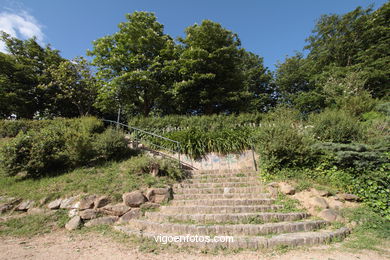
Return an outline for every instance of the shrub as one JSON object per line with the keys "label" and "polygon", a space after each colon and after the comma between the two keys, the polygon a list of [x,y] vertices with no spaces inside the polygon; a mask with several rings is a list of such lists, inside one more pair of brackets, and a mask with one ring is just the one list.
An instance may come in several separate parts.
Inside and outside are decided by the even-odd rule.
{"label": "shrub", "polygon": [[88,132],[93,133],[101,133],[104,129],[104,125],[102,121],[96,118],[92,117],[84,117],[82,118],[68,119],[60,118],[52,120],[24,120],[26,119],[18,120],[0,120],[0,138],[9,137],[14,137],[20,132],[26,132],[30,130],[34,130],[37,131],[41,129],[54,124],[58,124],[64,127],[71,127],[77,129],[83,129]]}
{"label": "shrub", "polygon": [[346,112],[342,110],[327,109],[323,112],[318,114],[314,114],[309,117],[309,121],[312,126],[312,133],[314,134],[315,138],[321,141],[337,142],[342,143],[348,143],[354,141],[358,141],[362,139],[364,135],[364,130],[362,125],[357,118]]}
{"label": "shrub", "polygon": [[50,124],[38,129],[31,129],[26,132],[21,131],[16,137],[8,140],[0,149],[0,164],[4,169],[6,174],[12,176],[21,172],[25,173],[27,177],[40,177],[44,175],[51,175],[56,172],[86,165],[91,162],[100,158],[108,159],[115,159],[129,155],[126,141],[123,135],[111,129],[99,134],[103,130],[103,125],[101,121],[95,118],[80,118],[65,120],[61,119],[57,120],[49,120]]}
{"label": "shrub", "polygon": [[141,155],[133,158],[127,168],[131,174],[136,174],[140,175],[152,173],[151,172],[153,168],[159,168],[159,176],[166,176],[172,179],[179,180],[184,176],[184,171],[181,169],[176,161],[169,159],[159,159],[144,155]]}
{"label": "shrub", "polygon": [[336,166],[341,169],[347,169],[355,171],[359,171],[376,170],[381,166],[388,161],[385,155],[381,149],[376,149],[367,145],[363,144],[353,143],[349,144],[327,143],[317,143],[312,146],[315,151],[326,156],[326,160],[328,165],[332,166]]}
{"label": "shrub", "polygon": [[313,141],[311,137],[305,131],[301,121],[299,119],[299,114],[297,111],[284,108],[280,108],[275,111],[267,115],[255,135],[256,150],[259,154],[262,167],[269,170],[279,169],[285,167],[293,167],[311,164],[314,159],[310,146]]}
{"label": "shrub", "polygon": [[131,126],[137,127],[145,130],[160,134],[175,131],[193,129],[193,128],[197,129],[208,130],[206,131],[229,128],[252,127],[259,126],[263,114],[259,113],[244,113],[237,115],[234,114],[230,115],[212,115],[194,116],[172,115],[161,117],[133,117],[129,118],[128,123]]}
{"label": "shrub", "polygon": [[[198,128],[193,128],[167,133],[165,136],[169,138],[181,142],[181,152],[193,158],[200,158],[208,153],[214,152],[222,154],[233,153],[240,152],[251,147],[251,135],[252,131],[246,127],[241,127],[232,129],[224,128],[216,130],[206,130]],[[153,143],[165,147],[173,151],[177,151],[177,144],[175,143],[160,139],[154,138],[148,139]]]}
{"label": "shrub", "polygon": [[124,158],[130,154],[130,150],[128,146],[128,142],[125,137],[124,133],[110,127],[110,128],[106,129],[102,134],[96,136],[96,138],[93,144],[94,149],[97,155],[105,159],[105,160],[118,159]]}
{"label": "shrub", "polygon": [[23,133],[21,133],[14,138],[7,140],[2,146],[0,152],[0,159],[1,165],[4,169],[8,175],[12,176],[24,170],[29,161],[30,152],[32,145],[32,137]]}

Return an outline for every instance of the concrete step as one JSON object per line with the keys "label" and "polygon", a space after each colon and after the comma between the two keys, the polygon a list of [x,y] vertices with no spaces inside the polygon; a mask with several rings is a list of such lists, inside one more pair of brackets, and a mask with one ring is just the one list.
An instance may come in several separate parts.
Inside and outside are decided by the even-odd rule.
{"label": "concrete step", "polygon": [[217,172],[213,173],[204,173],[192,174],[191,177],[193,179],[207,179],[216,178],[235,177],[258,177],[258,173],[256,172],[241,172],[243,173],[235,172],[237,173],[231,172]]}
{"label": "concrete step", "polygon": [[235,206],[256,205],[270,205],[274,203],[276,201],[273,199],[266,198],[263,198],[259,199],[201,199],[195,200],[197,199],[191,200],[193,199],[179,200],[175,199],[170,202],[170,205],[175,206],[193,205],[214,206]]}
{"label": "concrete step", "polygon": [[248,181],[244,182],[220,182],[200,183],[182,183],[174,184],[173,187],[174,189],[181,188],[210,188],[235,187],[250,187],[257,186],[261,183],[259,181],[259,183],[251,181]]}
{"label": "concrete step", "polygon": [[[265,248],[272,248],[282,246],[289,246],[291,247],[309,245],[315,245],[328,243],[334,240],[338,241],[345,238],[351,231],[347,228],[342,228],[335,230],[323,230],[315,232],[302,232],[282,234],[273,236],[269,238],[258,236],[236,236],[232,237],[233,241],[228,240],[225,238],[211,236],[207,239],[215,239],[215,242],[206,241],[208,242],[202,241],[208,238],[202,237],[203,238],[189,237],[193,234],[183,236],[182,238],[178,237],[178,239],[182,239],[182,242],[173,243],[177,246],[187,246],[205,249],[223,248],[236,249],[248,249],[255,250]],[[134,229],[127,226],[114,226],[115,230],[119,231],[131,236],[135,235],[140,237],[152,239],[157,242],[158,236],[171,236],[168,234],[153,232],[146,232]]]}
{"label": "concrete step", "polygon": [[224,194],[245,193],[261,193],[265,192],[265,187],[263,186],[254,186],[250,187],[232,187],[212,188],[180,188],[173,190],[177,194]]}
{"label": "concrete step", "polygon": [[264,235],[285,233],[304,232],[316,230],[324,227],[329,223],[323,220],[313,220],[294,222],[285,222],[261,224],[248,224],[226,225],[196,225],[186,224],[164,223],[155,222],[147,220],[142,220],[134,219],[129,222],[128,226],[140,230],[148,232],[154,232],[178,235],[184,235],[188,234],[195,235],[207,235],[212,236],[216,235],[221,236],[260,236]]}
{"label": "concrete step", "polygon": [[174,199],[177,200],[192,199],[190,200],[199,199],[236,199],[240,198],[251,199],[261,199],[270,198],[271,195],[268,193],[232,193],[228,194],[174,194]]}
{"label": "concrete step", "polygon": [[203,224],[216,223],[244,223],[242,224],[253,223],[260,224],[264,223],[275,222],[294,221],[303,219],[308,217],[310,215],[302,212],[286,213],[279,213],[275,212],[269,213],[236,213],[214,214],[178,214],[172,213],[150,212],[146,212],[145,215],[146,218],[156,222],[164,222],[166,221],[176,223],[180,223],[185,222],[192,223],[194,222]]}
{"label": "concrete step", "polygon": [[239,177],[233,176],[235,177],[219,177],[199,178],[187,179],[182,182],[182,183],[187,184],[206,183],[214,183],[233,182],[239,182],[252,183],[256,183],[260,184],[259,178],[254,176],[246,177]]}
{"label": "concrete step", "polygon": [[229,213],[250,213],[263,212],[276,211],[281,209],[284,207],[281,205],[271,205],[249,206],[202,206],[197,205],[193,206],[164,206],[160,207],[160,213],[167,213],[190,214],[208,214],[212,213],[214,214]]}

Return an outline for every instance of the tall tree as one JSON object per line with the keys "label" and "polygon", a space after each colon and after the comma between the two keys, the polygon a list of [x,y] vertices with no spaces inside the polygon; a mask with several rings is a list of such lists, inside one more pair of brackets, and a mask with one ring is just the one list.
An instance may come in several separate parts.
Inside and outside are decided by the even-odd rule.
{"label": "tall tree", "polygon": [[35,99],[34,87],[36,83],[32,73],[29,67],[19,64],[13,56],[8,54],[0,53],[0,118],[7,118],[13,115],[23,118],[32,118],[37,110],[37,103]]}
{"label": "tall tree", "polygon": [[97,66],[97,76],[102,82],[99,91],[99,107],[108,111],[120,106],[129,110],[134,113],[148,116],[152,110],[156,108],[157,100],[169,87],[169,80],[165,71],[165,67],[173,57],[175,52],[175,45],[172,39],[163,32],[163,25],[158,23],[154,14],[147,12],[136,12],[126,15],[127,21],[119,24],[119,31],[109,36],[103,37],[93,42],[93,50],[88,52],[89,55],[94,56],[93,64]]}
{"label": "tall tree", "polygon": [[41,87],[46,90],[54,89],[55,96],[53,100],[56,102],[64,101],[73,104],[77,109],[80,116],[84,116],[90,114],[97,95],[97,83],[91,71],[88,61],[81,57],[79,57],[71,61],[67,60],[62,61],[58,66],[52,66],[45,72],[50,74],[51,81]]}
{"label": "tall tree", "polygon": [[[28,78],[28,82],[23,79],[25,94],[19,93],[21,97],[28,92],[29,100],[24,108],[22,104],[19,108],[25,111],[30,111],[26,113],[18,111],[13,112],[19,117],[33,118],[31,117],[38,112],[41,116],[45,114],[67,116],[72,114],[72,111],[68,111],[68,104],[61,104],[57,107],[52,107],[54,93],[42,90],[39,86],[46,84],[51,81],[50,75],[46,71],[52,66],[58,66],[63,59],[60,55],[58,50],[54,50],[48,45],[43,47],[33,38],[25,40],[21,40],[13,37],[3,32],[1,35],[1,39],[5,44],[9,53],[13,58],[17,65],[13,67],[8,68],[21,77]],[[18,82],[19,79],[14,77],[12,82]],[[18,72],[21,68],[23,71],[23,75]]]}
{"label": "tall tree", "polygon": [[205,19],[200,26],[196,24],[185,29],[186,37],[179,40],[184,44],[183,49],[178,62],[180,78],[175,82],[174,89],[176,104],[179,110],[183,113],[210,114],[214,113],[238,111],[241,103],[241,97],[246,94],[243,84],[243,74],[241,70],[241,66],[243,50],[239,48],[240,41],[237,35],[224,28],[219,24]]}
{"label": "tall tree", "polygon": [[247,92],[247,97],[243,100],[242,107],[239,112],[249,112],[260,111],[264,112],[276,104],[276,99],[275,86],[272,82],[272,75],[270,71],[263,65],[263,58],[257,55],[250,52],[245,51],[242,58],[242,68],[244,80],[243,82],[244,88]]}

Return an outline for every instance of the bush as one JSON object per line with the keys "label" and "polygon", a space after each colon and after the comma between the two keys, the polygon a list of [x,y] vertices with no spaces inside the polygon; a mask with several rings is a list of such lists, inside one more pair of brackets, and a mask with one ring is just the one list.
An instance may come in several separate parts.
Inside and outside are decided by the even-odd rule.
{"label": "bush", "polygon": [[313,141],[311,137],[306,132],[301,121],[298,119],[299,115],[298,111],[286,109],[287,108],[280,108],[275,111],[267,115],[258,131],[255,135],[256,150],[259,154],[261,163],[263,168],[270,170],[280,169],[284,167],[294,167],[312,164],[314,159],[310,146]]}
{"label": "bush", "polygon": [[104,129],[104,125],[101,121],[96,118],[92,117],[85,117],[81,118],[69,119],[60,118],[52,120],[0,120],[0,138],[9,137],[16,137],[19,132],[26,132],[30,130],[34,130],[37,131],[41,129],[54,124],[58,124],[64,127],[71,127],[77,129],[83,129],[88,132],[95,133],[101,133]]}
{"label": "bush", "polygon": [[381,149],[376,149],[373,147],[363,144],[353,143],[349,144],[327,143],[318,143],[313,146],[313,150],[323,155],[325,155],[327,163],[332,166],[336,166],[341,169],[346,169],[354,171],[359,171],[376,170],[389,160]]}
{"label": "bush", "polygon": [[140,175],[152,173],[151,172],[153,168],[159,168],[159,176],[166,176],[172,179],[179,180],[184,177],[184,171],[181,169],[176,161],[169,159],[159,159],[144,155],[141,155],[133,158],[127,168],[131,174],[136,174]]}
{"label": "bush", "polygon": [[[232,129],[224,128],[216,130],[209,130],[209,131],[197,128],[193,128],[167,133],[165,136],[181,143],[181,152],[193,158],[200,158],[209,153],[214,152],[222,154],[233,153],[240,152],[251,147],[251,136],[252,132],[250,128],[244,127],[240,127]],[[178,144],[161,139],[155,138],[150,138],[149,141],[153,143],[167,148],[173,151],[177,151],[177,145]]]}
{"label": "bush", "polygon": [[110,128],[106,129],[102,134],[98,135],[93,143],[93,148],[98,156],[104,158],[105,160],[118,159],[124,158],[130,154],[130,150],[128,146],[128,142],[125,137],[124,133],[110,127]]}
{"label": "bush", "polygon": [[312,126],[312,133],[314,134],[315,138],[321,141],[325,141],[341,143],[349,143],[349,142],[362,140],[364,135],[364,130],[362,125],[357,118],[346,112],[342,110],[336,110],[328,109],[321,113],[317,114],[312,114],[309,118],[309,122]]}
{"label": "bush", "polygon": [[252,127],[258,126],[260,124],[263,114],[259,113],[244,113],[237,115],[234,114],[230,115],[211,115],[195,116],[173,115],[161,117],[133,117],[129,118],[128,123],[131,126],[137,127],[145,130],[160,134],[174,131],[194,129],[200,129],[209,131],[214,130],[229,128]]}
{"label": "bush", "polygon": [[16,137],[19,132],[26,132],[33,129],[37,130],[46,126],[50,124],[50,120],[0,120],[0,138],[11,137]]}
{"label": "bush", "polygon": [[14,138],[9,139],[0,149],[0,164],[4,169],[7,175],[13,176],[23,171],[26,176],[34,178],[77,167],[86,165],[100,158],[109,159],[115,159],[129,155],[126,141],[123,135],[111,129],[99,134],[103,128],[102,122],[95,118],[79,118],[81,119],[57,120],[50,120],[51,124],[39,129],[31,129],[26,132],[21,132]]}

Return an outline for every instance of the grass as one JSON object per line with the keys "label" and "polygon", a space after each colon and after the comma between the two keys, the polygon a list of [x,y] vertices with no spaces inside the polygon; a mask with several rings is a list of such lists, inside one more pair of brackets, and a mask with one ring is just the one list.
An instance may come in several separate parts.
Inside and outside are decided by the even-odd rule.
{"label": "grass", "polygon": [[379,251],[379,252],[383,251],[383,247],[389,246],[390,234],[390,221],[373,212],[373,211],[366,207],[361,207],[357,208],[344,209],[341,214],[350,222],[354,221],[358,224],[353,230],[352,234],[348,240],[344,243],[344,247],[355,250],[361,250],[365,249]]}
{"label": "grass", "polygon": [[298,200],[292,199],[280,192],[278,192],[278,195],[276,199],[275,198],[275,203],[276,205],[280,205],[284,206],[280,209],[278,209],[278,212],[284,213],[297,212],[302,212],[302,209],[299,209],[298,206],[300,204]]}
{"label": "grass", "polygon": [[45,177],[38,179],[24,179],[20,177],[6,177],[0,173],[0,195],[20,198],[25,199],[39,200],[44,198],[53,199],[86,193],[110,196],[113,200],[120,201],[123,193],[138,189],[149,187],[158,187],[174,183],[176,181],[166,176],[158,177],[154,177],[149,174],[145,174],[134,172],[128,170],[132,164],[133,158],[120,162],[109,162],[103,165],[86,168],[79,168],[61,175],[50,177]]}
{"label": "grass", "polygon": [[54,230],[64,227],[66,223],[69,219],[65,210],[60,210],[47,214],[35,214],[18,217],[11,218],[3,222],[0,222],[0,236],[25,237],[31,237],[42,234],[48,233]]}

